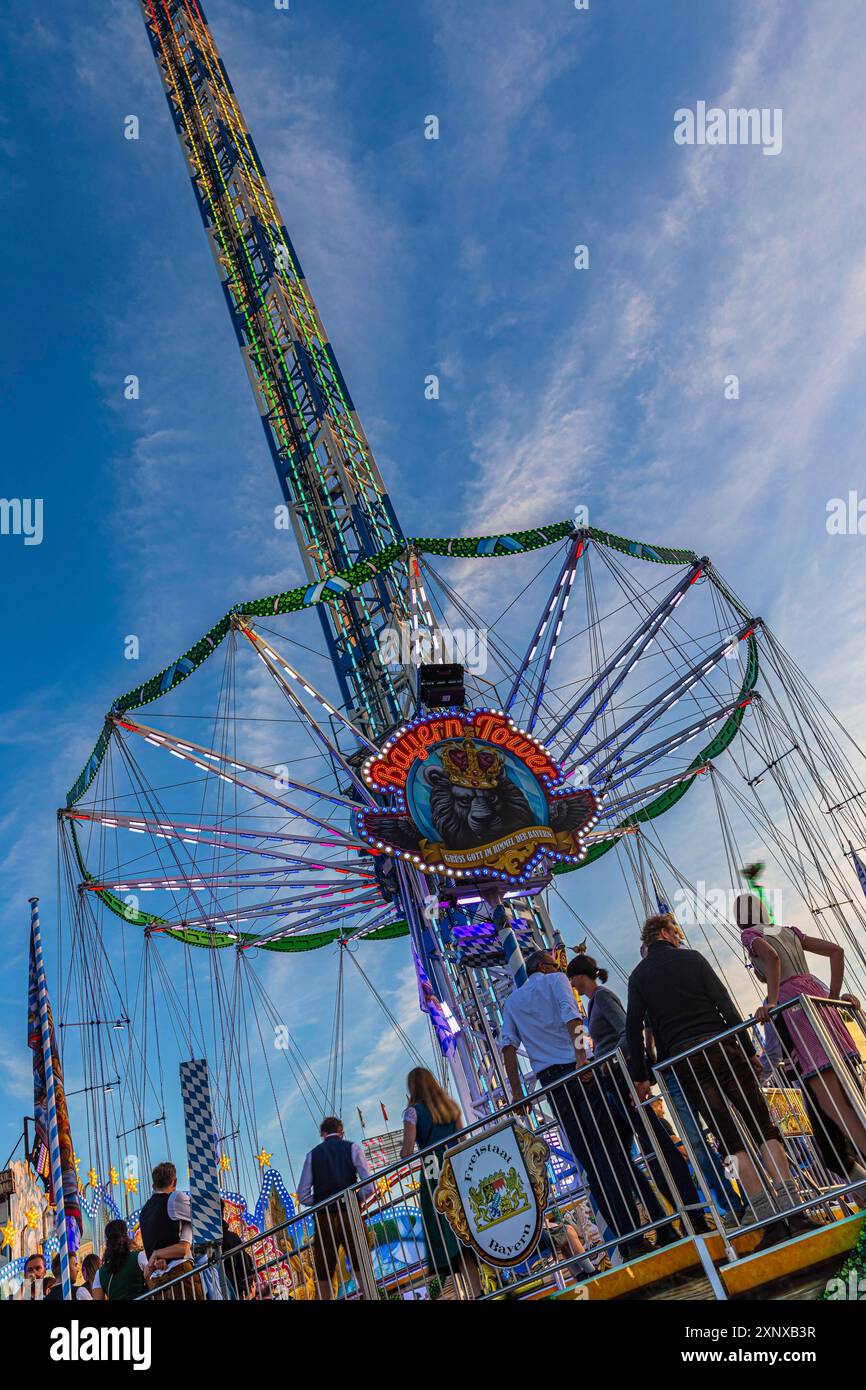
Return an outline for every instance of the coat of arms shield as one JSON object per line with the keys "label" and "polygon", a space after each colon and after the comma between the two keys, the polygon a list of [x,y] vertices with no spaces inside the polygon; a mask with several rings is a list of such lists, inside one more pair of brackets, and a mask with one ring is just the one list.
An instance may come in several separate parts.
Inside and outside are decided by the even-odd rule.
{"label": "coat of arms shield", "polygon": [[521,1263],[534,1251],[541,1234],[548,1187],[546,1164],[550,1153],[546,1142],[511,1120],[446,1152],[434,1202],[462,1242],[473,1247],[486,1263],[506,1267]]}

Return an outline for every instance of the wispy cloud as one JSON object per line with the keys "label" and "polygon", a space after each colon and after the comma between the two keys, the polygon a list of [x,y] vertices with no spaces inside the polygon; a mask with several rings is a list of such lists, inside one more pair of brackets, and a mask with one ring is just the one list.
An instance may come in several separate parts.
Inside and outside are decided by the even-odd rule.
{"label": "wispy cloud", "polygon": [[12,1099],[21,1104],[32,1105],[33,1097],[33,1081],[32,1060],[29,1053],[17,1043],[11,1044],[5,1036],[0,1041],[0,1085]]}
{"label": "wispy cloud", "polygon": [[[752,148],[683,148],[662,164],[668,192],[623,227],[599,229],[573,312],[528,370],[535,391],[493,356],[488,385],[472,410],[474,468],[467,477],[464,516],[469,527],[536,521],[568,514],[574,502],[590,502],[594,520],[615,529],[708,550],[765,609],[778,581],[782,627],[798,593],[814,612],[856,562],[853,546],[823,544],[824,500],[829,486],[856,482],[862,406],[848,389],[862,371],[866,307],[866,277],[859,235],[866,195],[851,171],[851,145],[865,119],[853,97],[860,81],[850,25],[863,23],[862,14],[810,15],[794,35],[784,8],[773,4],[745,23],[716,93],[695,93],[722,105],[761,101],[785,108],[785,142],[782,157],[768,161]],[[726,401],[722,387],[729,372],[740,378],[740,400]],[[673,111],[657,114],[660,141],[671,139]],[[808,571],[822,570],[819,587],[806,580],[800,562],[805,553]]]}
{"label": "wispy cloud", "polygon": [[526,0],[503,7],[497,0],[477,0],[470,9],[455,0],[446,0],[435,8],[435,34],[447,75],[445,118],[465,160],[465,179],[496,177],[503,169],[532,159],[539,141],[556,137],[550,113],[542,100],[549,88],[578,64],[585,49],[586,30],[564,6],[556,10],[542,0]]}

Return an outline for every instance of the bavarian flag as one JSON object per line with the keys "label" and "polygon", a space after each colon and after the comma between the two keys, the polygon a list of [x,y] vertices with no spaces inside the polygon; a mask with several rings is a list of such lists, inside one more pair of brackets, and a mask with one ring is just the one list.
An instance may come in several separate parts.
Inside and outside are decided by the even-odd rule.
{"label": "bavarian flag", "polygon": [[[47,1003],[48,1038],[55,1089],[55,1112],[63,1179],[63,1199],[69,1251],[74,1252],[79,1246],[82,1229],[82,1218],[68,1112],[63,1084],[62,1067],[57,1049],[51,1007]],[[33,1054],[34,1110],[38,1146],[47,1156],[51,1121],[49,1113],[46,1073],[45,1068],[35,941],[35,928],[31,927],[29,966],[27,1040]],[[49,1161],[41,1173],[49,1199],[56,1206],[58,1195],[53,1192]]]}

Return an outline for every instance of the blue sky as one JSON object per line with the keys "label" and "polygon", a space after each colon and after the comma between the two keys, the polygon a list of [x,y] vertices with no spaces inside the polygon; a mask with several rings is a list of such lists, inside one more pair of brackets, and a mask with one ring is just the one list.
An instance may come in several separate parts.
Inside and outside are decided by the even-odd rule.
{"label": "blue sky", "polygon": [[[456,535],[546,522],[586,502],[595,525],[706,553],[773,628],[851,728],[862,733],[863,537],[827,535],[826,501],[865,486],[862,453],[866,269],[862,75],[866,14],[856,0],[813,6],[670,0],[663,7],[613,0],[577,12],[571,0],[367,0],[294,0],[286,13],[267,0],[209,0],[207,15],[406,531]],[[290,541],[272,525],[277,486],[134,0],[93,0],[47,8],[10,0],[0,16],[5,66],[0,136],[4,307],[3,496],[44,498],[44,543],[0,537],[4,592],[0,929],[6,965],[0,984],[0,1143],[10,1148],[32,1100],[24,1039],[28,895],[41,893],[50,952],[56,915],[55,811],[91,747],[109,700],[172,657],[238,598],[283,589],[303,577]],[[784,109],[784,150],[774,159],[751,147],[678,147],[673,112],[698,102]],[[365,1063],[347,1101],[399,1111],[406,1057],[382,1035],[382,1017],[359,995],[352,1003],[352,1052]],[[312,1057],[328,1051],[321,1010],[333,996],[333,962],[322,953],[273,968],[272,992],[289,1000]],[[363,962],[420,1040],[403,944],[369,947]],[[626,962],[633,957],[633,923],[611,909],[611,886],[590,886],[584,902]],[[297,1160],[310,1136],[306,1116],[289,1115],[290,1146]],[[670,831],[693,861],[697,820]],[[122,653],[126,634],[139,634],[142,654],[133,674]],[[140,376],[141,400],[124,401],[123,378]],[[424,400],[424,377],[441,376],[441,400]],[[575,244],[590,246],[590,270],[574,270]],[[140,141],[123,140],[126,115],[140,117]],[[426,115],[440,117],[440,140],[422,138]],[[724,399],[727,374],[740,376],[740,400]]]}

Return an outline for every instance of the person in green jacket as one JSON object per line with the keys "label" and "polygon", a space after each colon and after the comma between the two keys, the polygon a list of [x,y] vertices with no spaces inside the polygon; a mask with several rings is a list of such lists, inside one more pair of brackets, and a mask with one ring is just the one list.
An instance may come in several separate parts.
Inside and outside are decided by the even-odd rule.
{"label": "person in green jacket", "polygon": [[101,1266],[93,1284],[92,1297],[95,1302],[106,1299],[110,1301],[133,1300],[145,1293],[147,1288],[144,1271],[147,1265],[147,1255],[142,1251],[136,1250],[129,1236],[125,1220],[113,1220],[105,1226],[105,1248]]}

